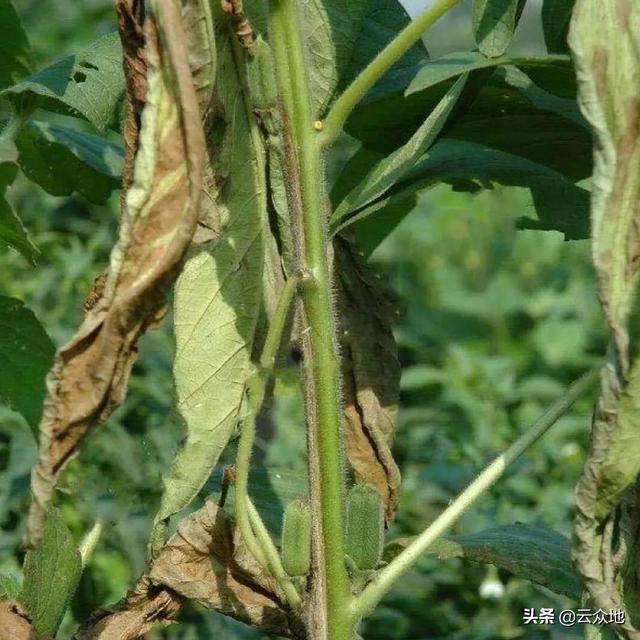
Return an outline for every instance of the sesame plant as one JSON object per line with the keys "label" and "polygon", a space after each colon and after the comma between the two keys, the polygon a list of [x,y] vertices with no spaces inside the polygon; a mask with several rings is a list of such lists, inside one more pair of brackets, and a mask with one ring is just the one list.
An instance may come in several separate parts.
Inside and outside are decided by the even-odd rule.
{"label": "sesame plant", "polygon": [[[84,51],[36,72],[26,34],[10,0],[0,0],[2,129],[0,140],[0,183],[3,194],[19,172],[54,196],[76,192],[98,204],[120,188],[120,227],[109,261],[86,297],[84,315],[73,338],[57,350],[31,311],[14,299],[0,295],[0,396],[31,425],[39,447],[32,473],[22,581],[1,579],[0,639],[55,638],[90,556],[101,543],[100,520],[77,545],[57,507],[59,481],[89,435],[123,403],[141,336],[163,322],[173,322],[175,407],[186,434],[164,479],[162,496],[149,536],[146,570],[117,604],[87,614],[74,639],[131,640],[175,621],[189,601],[240,620],[265,633],[293,638],[348,640],[358,637],[359,625],[425,553],[466,557],[494,565],[594,608],[625,610],[626,616],[595,635],[640,638],[638,559],[640,440],[636,300],[640,247],[640,6],[635,0],[543,0],[542,13],[546,54],[514,56],[508,50],[526,0],[474,0],[471,19],[476,48],[431,59],[422,38],[462,0],[430,0],[414,21],[392,0],[114,0],[118,29]],[[390,541],[385,534],[397,514],[402,480],[392,453],[401,376],[392,329],[394,308],[367,258],[415,206],[419,194],[441,183],[472,192],[500,185],[525,189],[528,205],[517,224],[522,228],[563,233],[567,240],[591,238],[593,261],[611,344],[598,368],[582,375],[415,538]],[[571,560],[560,535],[541,526],[515,525],[458,537],[445,535],[455,522],[585,393],[599,385],[588,458],[575,492],[575,525]],[[269,412],[275,374],[294,353],[306,411],[298,436],[306,442],[306,477],[291,478],[290,499],[277,513],[278,525],[256,497],[253,455],[258,419]],[[39,251],[4,195],[0,203],[0,240],[35,263]],[[206,496],[203,490],[233,446],[235,463],[224,467],[219,492]]]}

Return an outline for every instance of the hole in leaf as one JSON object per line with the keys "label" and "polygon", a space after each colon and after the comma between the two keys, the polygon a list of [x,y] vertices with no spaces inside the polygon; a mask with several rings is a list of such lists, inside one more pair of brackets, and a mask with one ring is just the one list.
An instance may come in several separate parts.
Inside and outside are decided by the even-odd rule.
{"label": "hole in leaf", "polygon": [[78,83],[83,83],[86,79],[86,74],[82,72],[78,71],[76,71],[73,75],[73,80]]}

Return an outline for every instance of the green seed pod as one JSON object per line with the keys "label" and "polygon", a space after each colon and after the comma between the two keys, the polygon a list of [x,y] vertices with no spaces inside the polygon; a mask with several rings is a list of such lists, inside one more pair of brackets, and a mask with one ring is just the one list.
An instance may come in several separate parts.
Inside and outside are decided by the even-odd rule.
{"label": "green seed pod", "polygon": [[381,497],[377,490],[370,484],[358,483],[350,489],[347,499],[347,518],[346,553],[360,570],[374,570],[380,561],[382,553],[384,530],[383,505]]}
{"label": "green seed pod", "polygon": [[249,60],[247,67],[247,76],[253,104],[254,108],[261,110],[267,110],[272,109],[276,106],[277,100],[277,93],[274,64],[271,49],[268,44],[259,34],[254,43],[253,55]]}
{"label": "green seed pod", "polygon": [[282,533],[282,565],[289,576],[303,576],[309,572],[311,557],[311,511],[308,503],[303,500],[294,500],[287,505],[284,514]]}

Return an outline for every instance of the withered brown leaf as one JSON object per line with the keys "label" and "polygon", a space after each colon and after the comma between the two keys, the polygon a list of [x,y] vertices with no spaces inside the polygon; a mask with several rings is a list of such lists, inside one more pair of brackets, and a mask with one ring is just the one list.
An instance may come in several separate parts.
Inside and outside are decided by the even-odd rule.
{"label": "withered brown leaf", "polygon": [[294,614],[285,608],[284,599],[273,579],[265,574],[245,547],[239,533],[222,509],[209,500],[204,507],[185,518],[153,563],[148,575],[144,575],[125,600],[110,612],[103,612],[90,621],[77,636],[77,640],[134,640],[146,632],[154,621],[168,622],[174,619],[184,599],[194,599],[206,607],[237,619],[265,632],[290,637],[298,637],[299,622]]}
{"label": "withered brown leaf", "polygon": [[156,623],[171,624],[182,605],[182,599],[171,591],[153,586],[147,577],[142,577],[130,591],[124,600],[111,610],[104,609],[95,612],[92,616],[74,636],[74,640],[135,640],[142,637]]}
{"label": "withered brown leaf", "polygon": [[[173,2],[157,3],[156,14],[144,22],[145,65],[138,59],[142,9],[137,3],[120,3],[122,38],[136,38],[124,51],[133,50],[137,60],[125,59],[131,102],[137,104],[141,98],[140,75],[142,65],[146,71],[145,103],[137,133],[134,122],[126,132],[131,137],[127,143],[136,154],[127,156],[132,179],[125,195],[119,240],[112,253],[108,276],[102,295],[94,302],[73,339],[59,350],[47,381],[48,390],[41,423],[38,461],[32,472],[32,500],[26,540],[28,547],[37,544],[57,478],[92,427],[105,421],[124,398],[130,373],[137,354],[137,339],[164,316],[165,295],[174,280],[194,232],[198,216],[206,149],[196,93],[194,89],[180,10]],[[130,124],[136,117],[130,112]]]}
{"label": "withered brown leaf", "polygon": [[221,509],[210,500],[204,507],[183,521],[155,561],[149,574],[152,583],[169,588],[183,597],[196,600],[206,607],[237,619],[266,632],[291,636],[289,617],[284,608],[284,598],[274,580],[264,572],[245,547],[238,532]]}
{"label": "withered brown leaf", "polygon": [[343,237],[336,237],[334,241],[336,279],[338,284],[338,305],[342,325],[341,354],[344,397],[344,428],[347,457],[357,477],[371,483],[378,489],[385,503],[385,519],[387,524],[392,521],[397,510],[400,473],[391,452],[397,415],[400,373],[396,347],[391,327],[392,310],[381,289],[375,275],[352,243]]}
{"label": "withered brown leaf", "polygon": [[609,326],[613,344],[608,363],[602,368],[600,397],[594,414],[588,457],[575,492],[576,503],[574,561],[584,578],[591,605],[604,610],[626,608],[626,619],[615,628],[617,634],[630,640],[640,639],[640,589],[637,569],[640,510],[640,364],[637,345],[638,284],[640,280],[640,101],[637,88],[640,77],[640,5],[632,0],[579,0],[575,4],[568,39],[576,66],[581,110],[594,130],[594,171],[591,194],[592,255],[599,284],[599,293]]}
{"label": "withered brown leaf", "polygon": [[18,603],[13,600],[2,600],[0,603],[0,640],[33,640],[35,637],[32,626],[26,614]]}

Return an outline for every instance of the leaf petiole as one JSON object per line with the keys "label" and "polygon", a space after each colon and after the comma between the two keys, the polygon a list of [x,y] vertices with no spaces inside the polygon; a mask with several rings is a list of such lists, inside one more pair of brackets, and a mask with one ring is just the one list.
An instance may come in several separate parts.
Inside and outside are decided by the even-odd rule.
{"label": "leaf petiole", "polygon": [[247,416],[243,422],[237,454],[235,487],[236,503],[236,518],[242,537],[249,550],[263,568],[270,572],[280,585],[290,605],[296,608],[300,603],[300,597],[293,584],[285,573],[277,550],[259,514],[251,502],[248,493],[248,484],[251,455],[255,436],[255,420],[264,400],[266,386],[272,374],[289,313],[301,278],[296,275],[288,279],[280,296],[265,342],[258,369],[248,382],[248,388],[250,408]]}
{"label": "leaf petiole", "polygon": [[414,20],[410,23],[388,43],[353,81],[332,106],[326,118],[317,128],[320,132],[318,142],[323,147],[329,146],[339,135],[347,119],[353,110],[375,84],[422,36],[429,28],[452,8],[463,0],[436,0]]}

